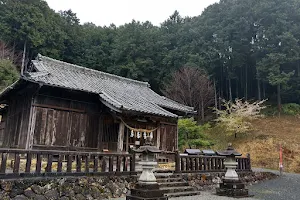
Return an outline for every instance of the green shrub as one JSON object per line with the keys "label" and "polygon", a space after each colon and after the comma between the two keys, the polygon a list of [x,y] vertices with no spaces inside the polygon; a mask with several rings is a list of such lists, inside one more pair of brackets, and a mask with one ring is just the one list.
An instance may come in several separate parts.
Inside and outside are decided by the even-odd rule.
{"label": "green shrub", "polygon": [[[300,105],[295,103],[290,103],[286,104],[282,104],[282,114],[287,115],[299,115],[300,113]],[[268,105],[266,109],[264,109],[262,113],[267,116],[277,116],[278,114],[278,109],[277,105]]]}
{"label": "green shrub", "polygon": [[295,115],[300,114],[300,105],[295,103],[289,103],[287,104],[283,104],[282,107],[282,112],[287,115]]}
{"label": "green shrub", "polygon": [[210,128],[210,124],[199,125],[198,126],[196,121],[192,118],[189,118],[185,119],[179,119],[178,124],[178,144],[180,149],[182,150],[186,148],[194,148],[207,147],[212,145],[214,144],[210,141],[209,141],[205,134],[207,133]]}
{"label": "green shrub", "polygon": [[268,116],[274,116],[278,115],[278,109],[277,105],[267,105],[266,107],[262,112],[263,115]]}

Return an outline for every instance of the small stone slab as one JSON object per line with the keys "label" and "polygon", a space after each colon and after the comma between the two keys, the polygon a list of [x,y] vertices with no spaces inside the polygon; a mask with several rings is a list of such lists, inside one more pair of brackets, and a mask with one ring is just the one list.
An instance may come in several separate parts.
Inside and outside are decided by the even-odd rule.
{"label": "small stone slab", "polygon": [[15,197],[14,196],[13,200],[28,200],[28,198],[23,195],[19,195]]}

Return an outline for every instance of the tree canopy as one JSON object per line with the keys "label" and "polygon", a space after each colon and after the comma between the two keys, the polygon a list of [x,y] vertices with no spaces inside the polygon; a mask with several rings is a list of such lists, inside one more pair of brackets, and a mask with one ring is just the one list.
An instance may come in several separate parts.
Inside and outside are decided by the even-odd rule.
{"label": "tree canopy", "polygon": [[44,0],[0,0],[0,39],[12,45],[17,53],[23,50],[24,46],[28,47],[26,55],[29,60],[35,57],[38,52],[57,59],[95,69],[127,77],[149,82],[154,90],[158,93],[170,81],[174,72],[185,66],[194,66],[206,72],[210,80],[215,83],[216,99],[225,99],[232,100],[236,98],[255,99],[261,100],[267,98],[274,102],[281,108],[281,103],[300,103],[300,57],[299,53],[300,25],[300,2],[296,0],[223,0],[208,7],[196,17],[183,17],[176,11],[159,26],[155,26],[148,21],[144,22],[134,21],[117,27],[113,24],[103,27],[90,23],[80,24],[80,20],[73,11],[69,10],[57,13],[49,7]]}
{"label": "tree canopy", "polygon": [[19,76],[19,74],[16,68],[10,60],[4,59],[0,59],[0,92],[8,86],[17,80]]}

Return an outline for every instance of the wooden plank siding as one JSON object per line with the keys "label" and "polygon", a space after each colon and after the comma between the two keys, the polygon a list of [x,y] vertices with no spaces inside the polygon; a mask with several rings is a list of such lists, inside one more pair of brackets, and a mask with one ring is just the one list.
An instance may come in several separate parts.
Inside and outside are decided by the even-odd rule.
{"label": "wooden plank siding", "polygon": [[[127,126],[140,129],[145,129],[150,130],[159,128],[153,132],[153,141],[162,151],[173,151],[177,149],[177,120],[156,116],[143,115],[142,113],[137,114],[127,113],[115,113],[99,101],[99,95],[47,86],[31,85],[26,85],[15,90],[8,100],[8,106],[3,116],[4,123],[0,123],[0,139],[2,143],[2,147],[25,149],[64,150],[83,150],[100,151],[107,150],[110,152],[122,152],[129,151],[131,146],[138,147],[145,144],[145,140],[142,132],[140,138],[136,138],[130,137],[130,131]],[[126,126],[120,124],[122,120],[126,123]],[[3,142],[1,139],[2,134]]]}
{"label": "wooden plank siding", "polygon": [[99,105],[86,102],[82,102],[52,97],[50,96],[38,95],[33,105],[34,107],[34,113],[36,116],[36,120],[33,133],[33,147],[39,147],[43,146],[52,147],[64,147],[68,149],[85,147],[98,149],[98,140],[100,131],[99,127],[100,114],[96,112],[99,111]]}
{"label": "wooden plank siding", "polygon": [[28,85],[27,87],[11,96],[8,100],[8,105],[7,111],[5,117],[5,128],[4,133],[5,137],[3,139],[2,147],[11,147],[26,148],[27,143],[29,126],[30,122],[31,111],[32,97],[38,88],[37,85]]}
{"label": "wooden plank siding", "polygon": [[6,118],[6,113],[5,113],[1,115],[0,116],[0,148],[3,144],[5,127],[6,123],[5,124]]}
{"label": "wooden plank siding", "polygon": [[164,123],[162,122],[160,126],[160,135],[159,140],[160,138],[159,146],[160,144],[159,148],[164,151],[175,151],[177,148],[177,139],[178,135],[177,130],[177,124]]}

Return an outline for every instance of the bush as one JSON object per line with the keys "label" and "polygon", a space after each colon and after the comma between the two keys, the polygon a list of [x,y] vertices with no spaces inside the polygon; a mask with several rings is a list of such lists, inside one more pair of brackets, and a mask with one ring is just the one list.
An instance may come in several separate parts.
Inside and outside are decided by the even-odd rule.
{"label": "bush", "polygon": [[224,127],[225,132],[229,133],[230,135],[234,134],[237,138],[237,134],[246,133],[250,131],[252,127],[251,122],[253,120],[262,117],[261,112],[265,107],[263,104],[266,100],[258,101],[251,103],[247,101],[243,101],[242,99],[236,99],[234,102],[228,101],[223,100],[223,108],[225,109],[219,110],[220,109],[215,109],[215,111],[218,116],[218,118],[214,121],[217,121],[217,125],[223,127]]}
{"label": "bush", "polygon": [[198,123],[192,118],[189,118],[185,119],[179,119],[178,124],[178,144],[180,149],[182,150],[186,148],[194,148],[207,147],[213,145],[213,143],[207,139],[206,134],[210,128],[209,124],[200,125],[202,126],[196,124]]}
{"label": "bush", "polygon": [[[299,115],[300,113],[300,105],[295,103],[290,103],[286,104],[282,104],[282,114],[287,115],[293,115],[291,116]],[[264,109],[262,113],[267,116],[274,116],[278,115],[278,109],[277,105],[268,105],[266,109]]]}
{"label": "bush", "polygon": [[300,114],[300,105],[295,103],[289,103],[287,104],[283,104],[282,107],[282,112],[287,115],[296,115]]}
{"label": "bush", "polygon": [[274,116],[278,115],[278,109],[277,105],[267,105],[266,107],[262,112],[263,115],[268,116]]}

